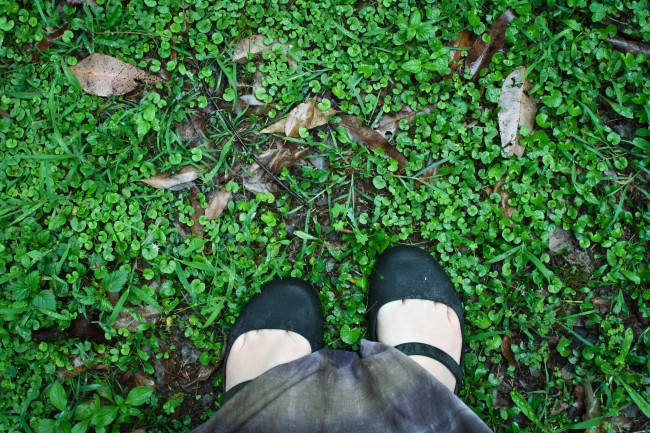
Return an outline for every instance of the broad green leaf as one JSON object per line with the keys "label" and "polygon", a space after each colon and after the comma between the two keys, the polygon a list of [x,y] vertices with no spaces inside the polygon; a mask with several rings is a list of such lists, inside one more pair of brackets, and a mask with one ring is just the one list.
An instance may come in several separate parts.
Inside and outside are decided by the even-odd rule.
{"label": "broad green leaf", "polygon": [[342,341],[347,344],[352,344],[356,343],[359,339],[361,335],[361,328],[356,328],[352,329],[349,325],[344,325],[341,329],[340,333]]}
{"label": "broad green leaf", "polygon": [[412,73],[417,73],[421,72],[422,66],[420,60],[414,59],[403,63],[402,65],[402,69]]}
{"label": "broad green leaf", "polygon": [[511,397],[516,406],[520,409],[522,413],[539,427],[543,429],[543,426],[535,414],[533,409],[529,402],[517,391],[513,390],[510,394]]}
{"label": "broad green leaf", "polygon": [[98,409],[93,415],[90,422],[93,426],[102,427],[109,425],[116,418],[118,410],[117,406],[105,406]]}
{"label": "broad green leaf", "polygon": [[122,290],[128,279],[129,275],[128,271],[124,269],[119,270],[115,271],[108,274],[102,279],[102,285],[107,291],[112,292],[118,292]]}
{"label": "broad green leaf", "polygon": [[89,424],[89,420],[84,420],[86,421],[79,422],[72,427],[71,433],[84,433],[87,431]]}
{"label": "broad green leaf", "polygon": [[126,404],[132,406],[139,406],[145,403],[149,399],[153,392],[153,388],[146,386],[139,386],[132,389],[129,393],[126,399]]}
{"label": "broad green leaf", "polygon": [[629,385],[621,379],[619,377],[617,382],[621,383],[637,406],[643,413],[646,417],[650,418],[650,403],[640,394]]}
{"label": "broad green leaf", "polygon": [[37,308],[42,308],[46,310],[52,311],[56,311],[56,299],[53,293],[49,290],[42,290],[33,300],[33,306]]}
{"label": "broad green leaf", "polygon": [[65,391],[62,385],[57,381],[51,387],[49,393],[49,397],[50,403],[60,411],[62,411],[66,408],[67,404],[67,396]]}
{"label": "broad green leaf", "polygon": [[317,238],[303,231],[297,230],[295,232],[294,230],[294,235],[299,238],[305,240],[316,240]]}

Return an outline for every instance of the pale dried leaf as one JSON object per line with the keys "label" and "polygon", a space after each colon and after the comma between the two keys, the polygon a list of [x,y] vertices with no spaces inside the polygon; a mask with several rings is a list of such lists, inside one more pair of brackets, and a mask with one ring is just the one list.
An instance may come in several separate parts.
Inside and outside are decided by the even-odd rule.
{"label": "pale dried leaf", "polygon": [[300,104],[293,109],[286,118],[282,119],[266,128],[261,131],[261,133],[283,133],[288,137],[298,137],[300,129],[304,128],[308,130],[321,126],[327,123],[330,117],[338,111],[332,108],[322,111],[316,107],[316,101],[312,99],[306,102]]}
{"label": "pale dried leaf", "polygon": [[398,162],[399,172],[403,172],[405,168],[407,160],[395,147],[391,145],[385,137],[378,132],[362,123],[358,118],[348,115],[343,115],[341,118],[341,124],[346,130],[351,139],[360,145],[365,146],[372,150],[378,149],[382,149],[387,157],[394,159]]}
{"label": "pale dried leaf", "polygon": [[312,99],[297,106],[289,113],[285,123],[285,135],[288,137],[299,137],[299,132],[300,128],[307,128],[307,126],[311,121],[314,115],[315,104],[315,100]]}
{"label": "pale dried leaf", "polygon": [[232,61],[238,63],[246,63],[248,60],[248,55],[251,54],[255,58],[265,51],[271,50],[273,44],[265,44],[264,41],[265,37],[262,35],[254,35],[242,39],[236,46],[233,53]]}
{"label": "pale dried leaf", "polygon": [[228,204],[230,200],[232,193],[224,189],[220,189],[222,190],[217,191],[211,199],[205,212],[205,217],[209,220],[213,220],[221,214]]}
{"label": "pale dried leaf", "polygon": [[424,107],[419,111],[414,111],[408,106],[396,113],[389,113],[382,116],[377,122],[376,131],[386,138],[387,138],[399,129],[399,125],[400,121],[405,120],[410,125],[415,119],[417,115],[422,114],[426,115],[431,113],[433,109],[433,106]]}
{"label": "pale dried leaf", "polygon": [[570,232],[557,226],[553,233],[549,234],[548,243],[549,241],[549,250],[553,253],[560,253],[565,260],[570,264],[576,266],[586,273],[593,273],[594,267],[591,258],[588,253],[577,245],[574,235]]}
{"label": "pale dried leaf", "polygon": [[536,111],[536,106],[534,101],[527,93],[530,89],[530,84],[527,78],[523,78],[527,68],[523,66],[518,68],[514,71],[506,78],[502,87],[499,103],[500,110],[498,114],[499,127],[502,147],[507,156],[523,156],[525,149],[520,143],[520,128],[525,125],[530,131],[534,127]]}
{"label": "pale dried leaf", "polygon": [[189,117],[188,119],[184,120],[177,125],[177,131],[180,138],[189,143],[191,147],[197,147],[205,145],[207,141],[206,137],[207,133],[204,120],[202,116],[198,114]]}
{"label": "pale dried leaf", "polygon": [[144,373],[138,372],[134,374],[134,378],[133,378],[135,386],[146,386],[155,389],[155,381],[148,375]]}
{"label": "pale dried leaf", "polygon": [[490,42],[486,44],[480,36],[474,42],[469,51],[465,61],[466,67],[470,68],[472,78],[475,82],[479,77],[480,70],[488,66],[493,56],[498,50],[502,48],[505,43],[505,33],[509,24],[516,16],[512,9],[508,9],[494,21],[489,31]]}
{"label": "pale dried leaf", "polygon": [[[265,167],[275,175],[279,173],[283,168],[292,166],[304,157],[308,151],[307,149],[300,151],[294,146],[280,146],[279,148],[270,150],[259,156],[258,159]],[[243,184],[246,189],[255,193],[262,193],[275,192],[277,189],[277,185],[269,174],[257,163],[253,163],[249,170],[250,175],[244,180]]]}
{"label": "pale dried leaf", "polygon": [[125,94],[135,89],[139,82],[150,84],[156,84],[164,82],[162,78],[149,74],[141,69],[113,57],[98,53],[94,53],[79,62],[77,65],[70,68],[80,83],[84,91],[94,95],[106,97],[108,96]]}
{"label": "pale dried leaf", "polygon": [[510,197],[509,193],[503,189],[505,182],[505,176],[500,179],[500,181],[494,186],[494,193],[498,194],[501,198],[500,203],[502,207],[505,216],[511,220],[513,212],[517,209],[507,204]]}
{"label": "pale dried leaf", "polygon": [[157,323],[160,317],[160,313],[153,306],[145,305],[144,306],[131,308],[124,308],[118,315],[113,325],[115,329],[127,328],[130,332],[135,332],[140,325],[144,323]]}
{"label": "pale dried leaf", "polygon": [[175,187],[182,185],[187,185],[191,186],[191,183],[199,177],[199,169],[194,166],[186,166],[178,172],[174,174],[164,173],[159,174],[146,179],[142,179],[141,181],[155,188],[162,189],[172,189]]}
{"label": "pale dried leaf", "polygon": [[208,365],[210,366],[201,365],[197,376],[197,380],[200,382],[207,380],[212,374],[215,370],[217,366],[215,365]]}
{"label": "pale dried leaf", "polygon": [[268,104],[264,102],[259,100],[252,94],[249,94],[238,97],[234,112],[238,113],[244,112],[247,114],[258,115],[262,115],[266,114],[270,111],[275,108],[275,104]]}

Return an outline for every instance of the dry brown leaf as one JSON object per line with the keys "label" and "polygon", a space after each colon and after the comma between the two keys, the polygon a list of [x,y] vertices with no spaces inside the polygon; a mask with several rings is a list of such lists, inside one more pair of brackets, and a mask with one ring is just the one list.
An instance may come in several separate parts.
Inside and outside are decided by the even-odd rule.
{"label": "dry brown leaf", "polygon": [[113,325],[115,329],[127,328],[131,332],[135,332],[140,325],[144,323],[157,323],[160,317],[160,312],[156,310],[153,306],[145,305],[140,307],[124,308],[117,316]]}
{"label": "dry brown leaf", "polygon": [[514,71],[505,79],[498,104],[500,108],[498,115],[499,128],[501,139],[501,143],[505,153],[508,157],[515,156],[523,156],[525,149],[520,143],[520,129],[523,125],[532,131],[535,123],[536,107],[534,100],[527,93],[530,89],[530,84],[527,78],[523,78],[527,67],[521,66]]}
{"label": "dry brown leaf", "polygon": [[138,372],[136,374],[135,372],[133,379],[135,386],[147,386],[151,388],[155,389],[155,381],[149,376],[144,373]]}
{"label": "dry brown leaf", "polygon": [[492,57],[498,50],[502,48],[505,43],[505,33],[509,24],[516,16],[513,10],[509,8],[493,22],[489,34],[490,38],[490,42],[486,44],[481,37],[477,38],[472,45],[465,60],[465,66],[470,68],[473,82],[479,79],[479,71],[486,67],[490,64]]}
{"label": "dry brown leaf", "polygon": [[5,117],[10,117],[10,115],[7,111],[3,110],[0,110],[0,116]]}
{"label": "dry brown leaf", "polygon": [[244,112],[247,114],[256,115],[265,115],[270,111],[275,108],[276,104],[268,104],[264,102],[259,101],[252,93],[247,95],[243,95],[238,98],[234,108],[235,113],[239,113]]}
{"label": "dry brown leaf", "polygon": [[398,162],[399,172],[402,173],[405,169],[407,160],[395,147],[391,145],[385,137],[378,132],[362,123],[358,118],[350,115],[343,115],[341,118],[341,124],[346,130],[353,141],[360,145],[366,146],[371,150],[382,149],[387,157],[394,159]]}
{"label": "dry brown leaf", "polygon": [[553,253],[561,253],[563,258],[570,264],[576,266],[586,273],[592,273],[594,270],[594,266],[588,252],[578,247],[574,235],[570,232],[559,227],[557,227],[553,233],[549,234],[548,243],[549,241],[549,250]]}
{"label": "dry brown leaf", "polygon": [[[459,35],[458,39],[450,43],[450,47],[463,48],[470,48],[472,44],[470,32],[466,30],[462,30]],[[450,60],[449,65],[451,70],[449,74],[444,77],[446,79],[455,73],[460,63],[462,58],[462,54],[463,50],[450,50]]]}
{"label": "dry brown leaf", "polygon": [[207,133],[204,118],[199,114],[195,114],[179,123],[176,128],[179,136],[182,140],[189,143],[190,147],[201,147],[199,146],[211,147],[210,142],[206,139]]}
{"label": "dry brown leaf", "polygon": [[325,111],[320,110],[316,105],[316,101],[313,99],[298,105],[292,109],[288,116],[262,130],[260,133],[283,133],[288,137],[299,137],[299,132],[302,127],[309,130],[327,123],[330,117],[338,111],[332,108]]}
{"label": "dry brown leaf", "polygon": [[262,35],[254,35],[242,39],[236,46],[233,53],[232,61],[236,63],[246,63],[248,60],[248,55],[251,54],[254,58],[260,56],[265,51],[272,50],[272,44],[265,44],[264,41],[265,37]]}
{"label": "dry brown leaf", "polygon": [[190,217],[193,223],[191,228],[192,232],[197,238],[202,239],[203,237],[203,226],[200,222],[200,217],[204,214],[204,210],[197,196],[200,190],[193,184],[190,188],[190,203],[194,209],[194,213]]}
{"label": "dry brown leaf", "polygon": [[60,371],[58,375],[60,379],[68,379],[73,378],[86,371],[95,367],[96,363],[91,362],[87,363],[77,354],[72,361],[72,370],[66,370]]}
{"label": "dry brown leaf", "polygon": [[188,188],[193,184],[191,183],[199,177],[199,169],[194,166],[186,166],[176,173],[172,175],[165,173],[159,174],[146,179],[139,180],[155,188],[161,189],[178,190]]}
{"label": "dry brown leaf", "polygon": [[519,367],[518,363],[515,358],[511,346],[516,343],[508,336],[505,336],[502,340],[501,348],[503,356],[505,357],[509,365],[515,367]]}
{"label": "dry brown leaf", "polygon": [[77,65],[70,68],[80,83],[84,91],[94,95],[106,97],[108,96],[125,94],[135,89],[139,82],[150,84],[156,84],[164,82],[162,78],[149,74],[143,70],[113,57],[98,53],[94,53],[80,61]]}
{"label": "dry brown leaf", "polygon": [[425,107],[418,111],[414,111],[408,106],[396,113],[389,113],[382,116],[377,122],[376,131],[386,138],[398,130],[399,124],[400,121],[405,120],[410,125],[415,119],[418,114],[423,114],[425,115],[431,113],[433,108],[432,106]]}
{"label": "dry brown leaf", "polygon": [[[510,196],[508,192],[502,189],[505,183],[505,176],[500,179],[500,180],[495,186],[493,192],[498,194],[501,198],[500,203],[503,209],[504,214],[508,219],[512,219],[512,214],[516,208],[512,207],[508,203]],[[491,194],[492,190],[488,188],[488,193]]]}
{"label": "dry brown leaf", "polygon": [[47,50],[53,43],[53,41],[60,38],[65,32],[69,28],[67,23],[60,28],[52,33],[48,34],[45,38],[41,40],[37,46],[37,51],[33,52],[32,59],[34,61],[38,61],[40,57],[40,52]]}
{"label": "dry brown leaf", "polygon": [[209,202],[208,206],[205,211],[205,217],[209,220],[213,220],[219,216],[224,210],[228,204],[230,200],[232,193],[224,189],[220,189],[213,196]]}
{"label": "dry brown leaf", "polygon": [[[307,149],[300,151],[294,146],[286,146],[280,145],[280,147],[268,151],[258,157],[258,160],[270,171],[275,175],[279,173],[283,168],[292,166],[304,157],[308,153]],[[244,180],[243,184],[246,189],[255,193],[267,193],[277,191],[277,186],[270,175],[257,163],[253,163],[249,169],[249,176]]]}

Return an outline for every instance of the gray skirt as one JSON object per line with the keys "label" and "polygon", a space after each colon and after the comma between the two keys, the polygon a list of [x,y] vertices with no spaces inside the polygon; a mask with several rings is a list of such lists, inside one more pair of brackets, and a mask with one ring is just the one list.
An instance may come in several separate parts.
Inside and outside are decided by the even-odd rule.
{"label": "gray skirt", "polygon": [[245,385],[206,422],[192,431],[192,433],[239,432],[297,433],[320,432],[334,433],[369,432],[448,432],[452,433],[469,432],[476,433],[492,431],[460,399],[417,363],[394,348],[379,343],[362,340],[359,354],[336,350],[322,350],[289,363],[277,366]]}

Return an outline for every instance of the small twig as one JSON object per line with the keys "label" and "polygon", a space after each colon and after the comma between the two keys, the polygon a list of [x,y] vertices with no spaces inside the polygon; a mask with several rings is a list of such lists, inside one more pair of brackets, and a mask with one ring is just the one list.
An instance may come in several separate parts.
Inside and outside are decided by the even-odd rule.
{"label": "small twig", "polygon": [[610,43],[613,47],[619,51],[628,52],[635,55],[640,53],[650,59],[650,45],[646,43],[635,41],[618,35],[614,37],[606,39],[606,42]]}

